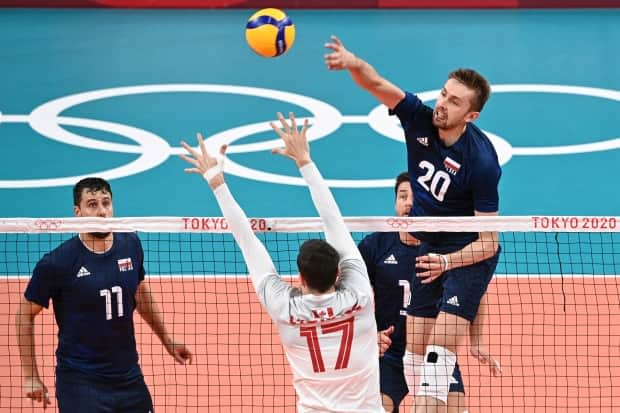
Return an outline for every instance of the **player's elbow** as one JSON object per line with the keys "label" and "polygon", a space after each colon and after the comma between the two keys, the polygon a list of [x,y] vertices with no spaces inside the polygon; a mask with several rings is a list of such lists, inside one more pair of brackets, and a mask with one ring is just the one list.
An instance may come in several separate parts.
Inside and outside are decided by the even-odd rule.
{"label": "player's elbow", "polygon": [[482,252],[484,256],[484,259],[490,258],[494,256],[498,252],[499,246],[499,238],[497,232],[487,232],[481,234],[480,238],[482,242],[481,247],[482,245]]}

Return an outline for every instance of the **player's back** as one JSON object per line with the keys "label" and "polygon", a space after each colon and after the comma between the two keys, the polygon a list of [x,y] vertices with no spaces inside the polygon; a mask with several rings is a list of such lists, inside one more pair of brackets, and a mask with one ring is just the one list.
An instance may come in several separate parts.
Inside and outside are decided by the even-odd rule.
{"label": "player's back", "polygon": [[298,397],[298,412],[383,412],[379,392],[379,377],[377,331],[374,315],[374,303],[369,281],[361,289],[357,282],[346,277],[348,271],[359,271],[364,264],[358,260],[349,260],[341,264],[341,281],[334,292],[320,295],[302,294],[298,289],[290,288],[282,297],[281,305],[272,306],[270,313],[279,331],[285,351],[293,372],[293,381]]}

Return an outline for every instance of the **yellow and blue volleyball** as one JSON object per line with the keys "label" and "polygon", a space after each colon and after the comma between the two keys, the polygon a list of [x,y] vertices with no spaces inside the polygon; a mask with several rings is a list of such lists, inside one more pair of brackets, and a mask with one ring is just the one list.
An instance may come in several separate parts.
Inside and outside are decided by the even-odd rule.
{"label": "yellow and blue volleyball", "polygon": [[258,11],[251,16],[246,25],[245,37],[247,42],[251,49],[259,55],[265,57],[274,57],[282,55],[292,47],[295,39],[295,26],[289,17],[281,10],[274,8],[267,8]]}

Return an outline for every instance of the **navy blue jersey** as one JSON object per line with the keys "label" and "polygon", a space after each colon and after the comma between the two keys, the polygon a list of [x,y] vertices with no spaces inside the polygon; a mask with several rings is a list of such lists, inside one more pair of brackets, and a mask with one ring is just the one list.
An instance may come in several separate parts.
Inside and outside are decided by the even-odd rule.
{"label": "navy blue jersey", "polygon": [[[427,106],[416,96],[407,92],[404,99],[390,112],[398,116],[405,133],[408,158],[408,171],[415,200],[410,216],[474,216],[474,211],[485,212],[497,212],[499,207],[498,194],[498,185],[501,174],[501,170],[495,149],[484,133],[472,123],[467,123],[466,129],[457,142],[449,147],[445,147],[439,138],[438,131],[432,122],[433,110]],[[419,238],[432,244],[463,246],[477,239],[477,233],[438,233],[414,234]]]}
{"label": "navy blue jersey", "polygon": [[396,328],[391,336],[392,344],[386,353],[400,359],[404,354],[406,343],[406,311],[411,297],[410,286],[412,279],[415,275],[415,259],[419,247],[405,245],[400,241],[399,234],[394,232],[387,233],[377,232],[367,236],[359,243],[359,249],[367,267],[370,280],[375,296],[375,315],[378,331],[383,330],[392,325]]}
{"label": "navy blue jersey", "polygon": [[87,249],[76,235],[44,256],[37,264],[25,292],[25,299],[47,308],[51,297],[58,328],[58,347],[56,353],[58,365],[106,379],[126,378],[140,374],[134,333],[133,314],[136,305],[135,296],[139,283],[144,279],[143,250],[137,235],[132,233],[114,233],[114,242],[110,250],[102,254],[94,253]]}

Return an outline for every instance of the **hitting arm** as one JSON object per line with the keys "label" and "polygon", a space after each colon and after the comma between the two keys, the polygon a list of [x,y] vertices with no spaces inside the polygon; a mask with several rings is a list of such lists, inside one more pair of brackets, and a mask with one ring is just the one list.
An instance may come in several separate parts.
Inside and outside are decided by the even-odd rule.
{"label": "hitting arm", "polygon": [[362,59],[356,56],[345,48],[342,42],[337,37],[332,36],[331,42],[326,44],[325,47],[333,51],[325,56],[325,63],[330,70],[348,70],[354,82],[377,98],[382,103],[390,109],[393,109],[405,96],[404,91],[384,78],[380,76],[373,66]]}

